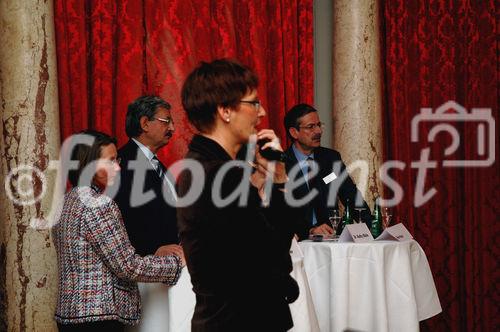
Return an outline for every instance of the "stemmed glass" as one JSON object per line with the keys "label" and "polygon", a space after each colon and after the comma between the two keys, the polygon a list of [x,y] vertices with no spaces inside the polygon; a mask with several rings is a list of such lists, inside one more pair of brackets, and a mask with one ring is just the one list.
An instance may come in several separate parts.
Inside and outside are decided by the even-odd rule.
{"label": "stemmed glass", "polygon": [[358,212],[358,223],[362,223],[362,219],[361,214],[363,210],[367,210],[366,209],[365,207],[355,207],[355,210],[359,211]]}
{"label": "stemmed glass", "polygon": [[390,226],[392,219],[392,214],[391,210],[387,207],[384,207],[382,212],[382,216],[383,228],[385,229]]}
{"label": "stemmed glass", "polygon": [[340,213],[338,209],[329,209],[329,221],[333,229],[333,234],[332,239],[338,239],[337,230],[338,227],[340,223],[341,219]]}

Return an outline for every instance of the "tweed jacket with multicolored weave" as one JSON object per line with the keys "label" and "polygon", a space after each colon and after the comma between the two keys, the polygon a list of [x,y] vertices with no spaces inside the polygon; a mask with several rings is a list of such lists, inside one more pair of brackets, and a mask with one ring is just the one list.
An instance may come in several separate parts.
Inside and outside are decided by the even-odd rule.
{"label": "tweed jacket with multicolored weave", "polygon": [[117,320],[130,325],[137,323],[140,318],[140,298],[136,282],[162,282],[172,285],[177,282],[181,270],[180,259],[176,256],[150,256],[142,257],[136,254],[128,238],[118,206],[112,199],[105,195],[96,187],[75,187],[65,195],[63,204],[58,213],[57,223],[53,228],[53,238],[58,257],[59,277],[59,291],[55,316],[56,321],[65,324],[109,320]]}

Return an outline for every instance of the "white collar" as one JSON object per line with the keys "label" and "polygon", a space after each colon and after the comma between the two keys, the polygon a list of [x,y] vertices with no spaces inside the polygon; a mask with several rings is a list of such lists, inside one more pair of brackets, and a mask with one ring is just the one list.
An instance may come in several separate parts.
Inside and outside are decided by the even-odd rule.
{"label": "white collar", "polygon": [[140,149],[144,154],[148,160],[148,161],[152,162],[151,161],[156,155],[146,146],[134,138],[131,139],[138,145]]}

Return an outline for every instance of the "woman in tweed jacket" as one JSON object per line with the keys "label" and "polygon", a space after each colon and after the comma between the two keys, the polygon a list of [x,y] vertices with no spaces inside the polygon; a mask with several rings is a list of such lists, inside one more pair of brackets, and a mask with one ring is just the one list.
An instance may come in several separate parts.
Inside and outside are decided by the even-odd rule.
{"label": "woman in tweed jacket", "polygon": [[[172,285],[176,284],[184,263],[182,252],[173,250],[169,256],[138,256],[129,241],[119,209],[114,201],[105,194],[106,187],[112,184],[119,169],[115,140],[104,133],[89,130],[76,135],[72,139],[85,137],[93,140],[92,145],[78,144],[74,148],[71,159],[79,161],[78,170],[69,173],[69,178],[73,187],[65,196],[53,233],[59,268],[59,292],[55,317],[60,331],[123,331],[125,324],[132,325],[138,322],[140,315],[140,299],[136,282],[162,282]],[[91,174],[86,182],[91,186],[79,186],[86,174]]]}

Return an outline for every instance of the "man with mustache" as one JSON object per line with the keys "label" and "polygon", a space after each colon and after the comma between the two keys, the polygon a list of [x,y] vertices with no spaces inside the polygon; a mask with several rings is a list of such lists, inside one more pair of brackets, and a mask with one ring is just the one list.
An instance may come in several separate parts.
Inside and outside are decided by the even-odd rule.
{"label": "man with mustache", "polygon": [[[182,251],[178,243],[175,202],[176,198],[175,185],[174,180],[168,179],[165,167],[157,157],[158,151],[168,143],[175,129],[170,111],[171,105],[157,96],[142,96],[129,104],[126,119],[126,131],[129,141],[119,149],[118,155],[121,159],[121,174],[120,185],[116,200],[120,208],[131,243],[135,248],[138,254],[142,256],[154,254],[159,250],[171,250]],[[161,247],[173,244],[173,246]]]}
{"label": "man with mustache", "polygon": [[[320,146],[323,126],[320,120],[316,109],[307,104],[298,104],[291,108],[285,116],[284,123],[287,134],[292,141],[292,145],[286,150],[287,158],[286,166],[289,176],[293,176],[292,168],[301,167],[295,174],[295,182],[301,177],[305,179],[304,183],[293,190],[293,197],[298,200],[308,195],[311,190],[316,189],[318,193],[313,199],[303,205],[303,217],[296,227],[296,234],[300,240],[307,239],[310,234],[316,234],[329,235],[334,233],[328,222],[328,208],[337,208],[337,199],[333,199],[334,205],[329,206],[328,201],[330,190],[338,190],[337,195],[345,206],[349,200],[352,209],[355,205],[357,194],[362,202],[357,205],[366,209],[362,213],[362,219],[370,228],[371,220],[371,212],[352,180],[347,173],[343,180],[341,174],[345,171],[346,167],[342,160],[339,152]],[[333,173],[337,179],[327,183],[322,179]],[[309,172],[314,171],[318,173],[314,176],[309,176]]]}
{"label": "man with mustache", "polygon": [[[155,254],[160,255],[174,254],[184,259],[184,253],[182,248],[179,244],[175,203],[177,198],[174,179],[169,179],[164,165],[157,158],[158,151],[168,143],[174,131],[174,125],[170,111],[171,105],[164,100],[156,96],[142,96],[129,104],[125,122],[126,131],[129,141],[119,149],[118,156],[121,160],[121,168],[119,189],[115,199],[121,211],[126,229],[132,246],[136,249],[136,253],[142,256]],[[168,307],[167,296],[168,286],[159,283],[155,284],[138,283],[141,297],[143,311],[148,318],[135,328],[128,331],[141,331],[152,324],[160,324],[166,327],[168,323],[167,318]]]}

